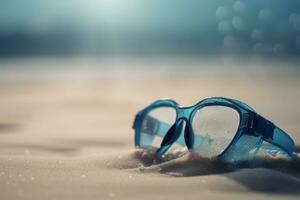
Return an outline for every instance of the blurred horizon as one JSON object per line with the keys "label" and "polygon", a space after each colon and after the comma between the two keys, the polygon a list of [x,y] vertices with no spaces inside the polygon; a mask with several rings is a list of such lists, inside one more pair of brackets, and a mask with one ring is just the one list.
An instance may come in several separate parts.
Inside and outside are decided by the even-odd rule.
{"label": "blurred horizon", "polygon": [[68,0],[54,1],[46,0],[42,1],[34,0],[21,1],[13,0],[2,0],[0,8],[0,58],[6,58],[22,56],[47,56],[82,55],[105,56],[143,56],[212,56],[225,55],[275,57],[297,57],[300,53],[300,1],[286,0],[224,0],[192,0],[188,1],[176,0],[171,1],[121,0]]}

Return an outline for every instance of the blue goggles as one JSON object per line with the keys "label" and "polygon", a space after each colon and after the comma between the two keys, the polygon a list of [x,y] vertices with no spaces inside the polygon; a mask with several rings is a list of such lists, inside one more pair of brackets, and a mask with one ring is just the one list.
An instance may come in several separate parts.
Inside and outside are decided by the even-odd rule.
{"label": "blue goggles", "polygon": [[234,161],[244,159],[249,157],[255,155],[258,149],[264,149],[270,152],[280,152],[292,157],[294,149],[294,141],[286,133],[271,122],[255,112],[250,106],[240,101],[232,99],[220,97],[214,97],[205,99],[190,107],[180,107],[175,101],[167,99],[158,100],[137,113],[133,126],[135,130],[135,147],[144,149],[155,148],[158,155],[163,155],[173,146],[186,147],[191,151],[196,152],[205,157],[218,157],[228,161]]}

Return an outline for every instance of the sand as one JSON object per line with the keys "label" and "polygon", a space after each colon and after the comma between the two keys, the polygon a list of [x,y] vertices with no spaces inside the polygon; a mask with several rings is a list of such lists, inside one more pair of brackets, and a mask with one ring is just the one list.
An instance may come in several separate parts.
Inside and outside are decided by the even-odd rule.
{"label": "sand", "polygon": [[300,191],[300,160],[288,161],[272,158],[255,167],[249,168],[235,168],[210,159],[201,158],[193,154],[165,162],[155,161],[152,155],[146,155],[134,149],[132,123],[136,112],[158,98],[168,97],[176,99],[181,105],[190,105],[205,97],[216,96],[225,96],[240,99],[251,105],[260,113],[274,122],[292,136],[298,145],[300,141],[300,113],[298,107],[300,92],[300,71],[288,62],[254,61],[242,61],[227,59],[205,61],[201,60],[149,60],[65,58],[28,58],[0,60],[0,199],[52,199],[208,199],[299,199]]}

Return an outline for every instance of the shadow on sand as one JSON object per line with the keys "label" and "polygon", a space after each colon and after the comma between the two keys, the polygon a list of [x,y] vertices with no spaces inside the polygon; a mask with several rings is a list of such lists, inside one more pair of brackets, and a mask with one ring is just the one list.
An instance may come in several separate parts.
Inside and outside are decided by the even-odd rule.
{"label": "shadow on sand", "polygon": [[[224,176],[233,180],[248,188],[250,190],[266,193],[281,194],[296,195],[300,195],[300,158],[291,160],[275,158],[262,158],[251,161],[243,162],[232,164],[225,163],[219,160],[215,159],[204,158],[191,153],[188,155],[172,160],[164,160],[164,158],[159,158],[149,154],[145,157],[145,153],[137,151],[134,157],[144,166],[139,171],[146,172],[157,172],[175,177],[191,177],[217,174]],[[299,151],[299,145],[296,149]]]}

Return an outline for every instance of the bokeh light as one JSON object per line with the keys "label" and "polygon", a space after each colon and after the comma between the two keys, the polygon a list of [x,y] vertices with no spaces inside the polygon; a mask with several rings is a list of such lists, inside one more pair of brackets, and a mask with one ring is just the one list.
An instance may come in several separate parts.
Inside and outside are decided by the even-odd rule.
{"label": "bokeh light", "polygon": [[241,14],[245,13],[247,8],[245,2],[243,1],[236,1],[233,5],[234,11],[238,12],[236,13],[241,13]]}

